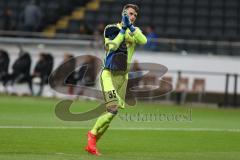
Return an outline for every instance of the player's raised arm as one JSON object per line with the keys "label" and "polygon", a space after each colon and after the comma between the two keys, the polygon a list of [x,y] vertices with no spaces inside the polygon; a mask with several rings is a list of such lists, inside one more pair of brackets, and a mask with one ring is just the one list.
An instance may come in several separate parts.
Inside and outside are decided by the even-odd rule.
{"label": "player's raised arm", "polygon": [[131,23],[128,17],[126,12],[123,12],[122,15],[122,26],[118,26],[118,24],[115,24],[106,26],[104,33],[105,46],[107,50],[112,51],[114,51],[118,49],[120,45],[123,41],[124,40],[126,31],[129,27],[128,27]]}
{"label": "player's raised arm", "polygon": [[136,27],[133,25],[135,21],[137,16],[137,12],[136,9],[131,9],[131,8],[129,9],[125,9],[123,12],[123,21],[125,25],[131,32],[132,33],[136,43],[142,45],[146,44],[147,43],[147,39],[140,29],[137,27]]}
{"label": "player's raised arm", "polygon": [[147,38],[146,37],[138,27],[135,27],[135,31],[133,33],[134,38],[136,43],[141,45],[145,45],[147,42]]}
{"label": "player's raised arm", "polygon": [[109,52],[110,50],[114,51],[118,49],[120,44],[123,42],[125,35],[125,31],[127,30],[122,28],[120,29],[118,28],[116,24],[112,24],[114,25],[110,25],[106,26],[105,30],[104,31],[104,37],[105,47]]}

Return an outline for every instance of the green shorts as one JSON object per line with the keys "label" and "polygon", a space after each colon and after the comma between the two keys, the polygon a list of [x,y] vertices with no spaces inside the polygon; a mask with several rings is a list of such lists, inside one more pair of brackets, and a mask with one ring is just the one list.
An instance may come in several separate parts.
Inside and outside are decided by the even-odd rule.
{"label": "green shorts", "polygon": [[117,71],[112,71],[105,69],[103,69],[103,70],[100,77],[101,86],[104,98],[106,105],[106,107],[113,105],[116,105],[121,108],[125,108],[125,97],[128,79],[128,74],[127,72]]}

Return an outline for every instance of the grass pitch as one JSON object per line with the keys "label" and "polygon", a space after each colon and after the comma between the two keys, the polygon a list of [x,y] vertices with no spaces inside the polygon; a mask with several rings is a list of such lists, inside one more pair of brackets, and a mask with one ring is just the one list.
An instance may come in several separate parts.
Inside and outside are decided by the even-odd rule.
{"label": "grass pitch", "polygon": [[[86,144],[86,133],[93,125],[96,119],[94,120],[82,122],[66,122],[57,118],[54,111],[55,105],[59,100],[39,98],[0,96],[0,160],[92,160],[96,159],[113,160],[177,160],[181,159],[188,160],[209,160],[238,160],[240,156],[240,109],[221,109],[202,107],[181,106],[139,103],[136,107],[128,108],[121,110],[119,115],[115,118],[109,129],[99,142],[98,147],[103,155],[100,157],[95,157],[85,152],[83,148]],[[77,113],[94,107],[99,103],[92,101],[78,101],[73,104],[71,111]]]}

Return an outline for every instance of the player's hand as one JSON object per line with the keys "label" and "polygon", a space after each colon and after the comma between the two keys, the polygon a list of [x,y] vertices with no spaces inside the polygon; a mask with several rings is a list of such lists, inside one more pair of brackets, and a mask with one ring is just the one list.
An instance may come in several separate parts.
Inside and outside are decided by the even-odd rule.
{"label": "player's hand", "polygon": [[133,32],[135,31],[135,28],[131,22],[128,15],[127,10],[124,10],[122,14],[122,17],[123,27],[122,27],[125,31],[128,27],[132,33]]}
{"label": "player's hand", "polygon": [[127,10],[124,10],[122,14],[122,16],[123,28],[126,29],[130,27],[132,25],[129,19],[129,17],[127,13]]}

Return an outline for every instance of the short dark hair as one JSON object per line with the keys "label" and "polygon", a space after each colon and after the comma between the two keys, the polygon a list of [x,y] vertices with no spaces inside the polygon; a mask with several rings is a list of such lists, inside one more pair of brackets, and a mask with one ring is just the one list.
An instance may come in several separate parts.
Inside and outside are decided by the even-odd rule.
{"label": "short dark hair", "polygon": [[134,4],[126,4],[123,8],[123,10],[130,8],[134,9],[137,13],[139,12],[139,8],[138,5]]}

